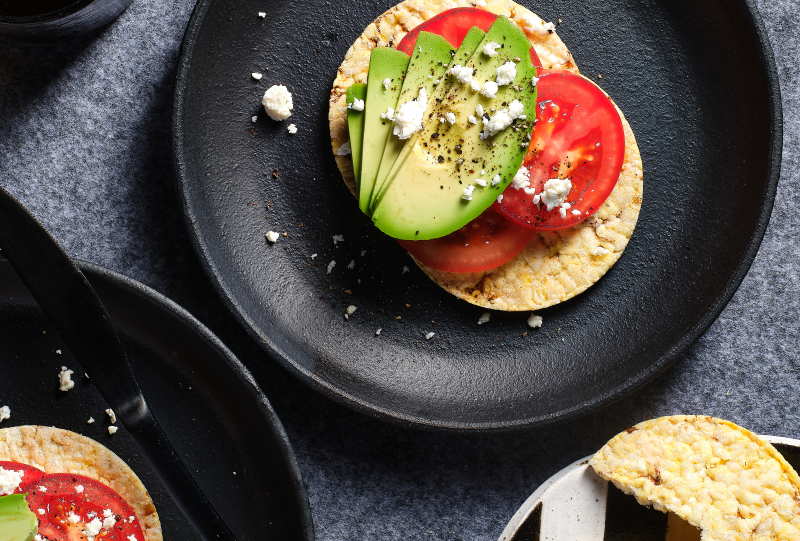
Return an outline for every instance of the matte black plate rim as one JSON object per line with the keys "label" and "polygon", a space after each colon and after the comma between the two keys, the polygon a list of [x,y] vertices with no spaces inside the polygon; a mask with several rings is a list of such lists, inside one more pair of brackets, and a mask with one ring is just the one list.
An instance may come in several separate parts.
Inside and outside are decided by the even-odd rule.
{"label": "matte black plate rim", "polygon": [[90,277],[94,275],[104,278],[117,286],[134,292],[149,299],[161,309],[179,319],[188,327],[200,335],[217,350],[228,366],[239,378],[249,385],[263,417],[268,419],[268,427],[261,427],[271,430],[277,437],[281,451],[299,497],[297,503],[301,509],[304,538],[308,541],[313,541],[315,538],[310,505],[298,463],[287,434],[280,420],[262,391],[249,371],[218,337],[180,305],[145,285],[124,275],[101,266],[82,260],[74,260],[79,269]]}
{"label": "matte black plate rim", "polygon": [[645,385],[672,365],[706,332],[732,298],[747,274],[756,256],[770,220],[780,174],[783,142],[782,109],[779,79],[773,53],[763,21],[753,0],[742,0],[750,17],[750,23],[758,38],[759,52],[770,96],[771,152],[768,177],[757,223],[744,256],[730,277],[723,291],[712,307],[699,316],[694,328],[665,355],[653,362],[650,368],[613,389],[578,407],[565,409],[552,414],[504,422],[458,422],[436,421],[424,417],[408,415],[377,406],[357,396],[350,394],[305,370],[257,328],[244,312],[240,304],[225,283],[224,277],[210,256],[205,241],[200,232],[187,195],[188,186],[191,181],[186,175],[183,131],[185,96],[193,50],[205,16],[213,0],[199,0],[189,21],[181,47],[175,81],[173,99],[172,138],[173,165],[177,190],[192,244],[207,275],[220,296],[240,323],[255,340],[285,368],[315,389],[327,396],[357,411],[382,419],[417,428],[461,432],[505,432],[552,425],[582,416],[619,400]]}

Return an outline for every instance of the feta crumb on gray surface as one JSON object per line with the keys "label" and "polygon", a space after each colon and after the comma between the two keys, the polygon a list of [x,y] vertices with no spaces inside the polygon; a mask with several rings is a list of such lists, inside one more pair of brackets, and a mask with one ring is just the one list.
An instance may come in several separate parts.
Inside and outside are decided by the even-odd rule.
{"label": "feta crumb on gray surface", "polygon": [[340,235],[333,235],[333,237],[332,237],[334,245],[336,245],[338,241],[339,242],[343,242],[345,240],[343,235],[339,234]]}
{"label": "feta crumb on gray surface", "polygon": [[391,85],[391,79],[387,77],[387,78],[384,79],[382,83],[384,87],[385,90],[388,90],[390,85]]}
{"label": "feta crumb on gray surface", "polygon": [[117,427],[112,425],[108,427],[108,433],[112,435],[116,433],[118,429]]}
{"label": "feta crumb on gray surface", "polygon": [[363,257],[365,254],[366,256],[367,251],[368,250],[362,250],[360,255]]}
{"label": "feta crumb on gray surface", "polygon": [[599,246],[594,249],[593,254],[593,255],[598,256],[602,256],[611,253],[610,251],[601,246]]}
{"label": "feta crumb on gray surface", "polygon": [[348,269],[354,269],[355,265],[355,261],[353,260],[351,260],[351,261],[347,266]]}
{"label": "feta crumb on gray surface", "polygon": [[13,493],[20,486],[24,474],[24,470],[10,470],[0,467],[0,496]]}
{"label": "feta crumb on gray surface", "polygon": [[90,417],[87,422],[87,424],[93,424],[95,421],[93,417]]}
{"label": "feta crumb on gray surface", "polygon": [[365,105],[365,101],[358,98],[354,98],[354,101],[350,104],[348,104],[347,108],[357,111],[364,111]]}
{"label": "feta crumb on gray surface", "polygon": [[262,79],[262,74],[257,72],[253,72],[252,74],[251,72],[251,76],[254,80],[258,80],[257,81]]}
{"label": "feta crumb on gray surface", "polygon": [[284,85],[272,85],[265,93],[262,99],[262,105],[269,116],[274,120],[281,121],[291,116],[291,111],[293,107],[292,95]]}
{"label": "feta crumb on gray surface", "polygon": [[483,54],[490,57],[494,57],[498,54],[496,50],[502,46],[499,43],[492,41],[485,44],[482,49]]}
{"label": "feta crumb on gray surface", "polygon": [[116,422],[116,416],[112,409],[111,410],[110,408],[105,410],[106,413],[109,417],[112,424]]}
{"label": "feta crumb on gray surface", "polygon": [[316,258],[318,254],[316,253],[312,254],[311,255],[310,257],[312,260]]}
{"label": "feta crumb on gray surface", "polygon": [[254,123],[256,123],[258,119],[258,117],[254,115],[254,116],[251,117],[251,121]]}
{"label": "feta crumb on gray surface", "polygon": [[61,351],[62,350],[58,349],[56,351],[55,349],[55,353],[58,355],[61,355]]}
{"label": "feta crumb on gray surface", "polygon": [[258,12],[258,17],[262,19],[264,19],[266,16],[266,12]]}
{"label": "feta crumb on gray surface", "polygon": [[382,328],[378,328],[375,332],[375,336],[379,336],[381,334],[382,330]]}
{"label": "feta crumb on gray surface", "polygon": [[402,269],[402,274],[408,273],[409,272],[409,268],[408,266],[404,266]]}
{"label": "feta crumb on gray surface", "polygon": [[290,124],[287,128],[288,133],[291,135],[293,135],[297,133],[297,128],[295,124]]}
{"label": "feta crumb on gray surface", "polygon": [[83,485],[77,484],[79,485],[75,485],[75,491],[80,494],[81,493],[83,493],[84,489]]}
{"label": "feta crumb on gray surface", "polygon": [[10,409],[8,405],[0,407],[0,422],[1,422],[10,418]]}
{"label": "feta crumb on gray surface", "polygon": [[503,86],[511,84],[514,80],[517,74],[516,66],[514,62],[508,61],[502,65],[497,68],[496,75],[495,79],[498,86]]}
{"label": "feta crumb on gray surface", "polygon": [[539,328],[543,325],[543,320],[541,316],[535,314],[531,314],[527,321],[528,326],[532,328]]}
{"label": "feta crumb on gray surface", "polygon": [[490,320],[491,314],[487,312],[481,315],[477,323],[479,325],[485,324],[486,323]]}
{"label": "feta crumb on gray surface", "polygon": [[462,199],[469,201],[473,200],[472,199],[472,195],[475,189],[475,185],[471,185],[464,188],[463,191],[462,195]]}
{"label": "feta crumb on gray surface", "polygon": [[395,111],[392,107],[388,107],[386,112],[382,113],[381,113],[380,117],[383,119],[393,121],[395,117]]}
{"label": "feta crumb on gray surface", "polygon": [[425,337],[428,341],[429,340],[435,336],[435,334],[434,332],[430,332],[425,335]]}
{"label": "feta crumb on gray surface", "polygon": [[328,264],[326,274],[331,274],[332,271],[336,264],[336,262],[337,261],[333,260]]}
{"label": "feta crumb on gray surface", "polygon": [[343,144],[340,147],[337,151],[337,155],[341,156],[345,156],[350,154],[351,152],[351,146],[349,141],[348,141]]}
{"label": "feta crumb on gray surface", "polygon": [[347,319],[357,310],[357,306],[351,305],[347,307],[344,317]]}
{"label": "feta crumb on gray surface", "polygon": [[74,383],[71,378],[71,375],[75,372],[67,369],[65,366],[62,366],[59,375],[59,389],[66,392],[70,390],[74,387]]}
{"label": "feta crumb on gray surface", "polygon": [[271,243],[275,243],[278,239],[279,237],[279,233],[272,231],[268,231],[265,235],[267,240]]}

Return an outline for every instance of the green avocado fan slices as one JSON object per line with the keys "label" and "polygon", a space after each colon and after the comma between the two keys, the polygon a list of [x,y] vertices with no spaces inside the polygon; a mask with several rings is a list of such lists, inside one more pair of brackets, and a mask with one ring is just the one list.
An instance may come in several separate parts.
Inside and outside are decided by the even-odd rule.
{"label": "green avocado fan slices", "polygon": [[35,514],[30,510],[24,494],[14,494],[0,497],[0,538],[4,541],[31,541],[36,535],[38,531],[38,520]]}

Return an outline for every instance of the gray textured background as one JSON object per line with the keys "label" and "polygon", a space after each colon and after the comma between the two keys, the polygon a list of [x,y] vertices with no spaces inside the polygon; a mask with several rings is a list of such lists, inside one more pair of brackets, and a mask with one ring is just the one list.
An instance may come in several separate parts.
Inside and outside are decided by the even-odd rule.
{"label": "gray textured background", "polygon": [[172,82],[181,39],[193,6],[193,0],[135,0],[129,9],[100,35],[61,45],[22,45],[0,39],[0,184],[20,199],[73,255],[127,274],[176,300],[216,332],[254,373],[282,419],[296,450],[309,493],[319,540],[382,538],[495,540],[514,511],[539,484],[569,462],[594,451],[616,432],[653,414],[704,413],[727,418],[760,432],[800,438],[798,351],[800,344],[800,39],[800,3],[796,0],[757,0],[772,43],[780,76],[784,113],[783,169],[771,221],[752,269],[724,313],[687,355],[653,383],[626,399],[578,421],[530,433],[496,436],[456,436],[405,430],[358,415],[310,391],[276,367],[227,314],[196,260],[183,225],[173,184],[169,149]]}

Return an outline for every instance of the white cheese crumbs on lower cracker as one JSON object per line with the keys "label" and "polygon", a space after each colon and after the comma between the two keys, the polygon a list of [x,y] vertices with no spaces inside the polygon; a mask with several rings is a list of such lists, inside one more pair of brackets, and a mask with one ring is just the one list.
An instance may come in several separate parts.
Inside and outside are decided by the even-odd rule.
{"label": "white cheese crumbs on lower cracker", "polygon": [[277,241],[279,237],[279,233],[272,231],[268,231],[265,235],[266,239],[271,243],[275,243]]}
{"label": "white cheese crumbs on lower cracker", "polygon": [[59,389],[65,392],[70,390],[74,387],[74,383],[71,378],[71,375],[75,372],[67,369],[65,366],[62,366],[59,375]]}
{"label": "white cheese crumbs on lower cracker", "polygon": [[482,325],[488,322],[490,322],[489,321],[491,317],[491,313],[486,312],[481,315],[477,323],[478,325]]}

